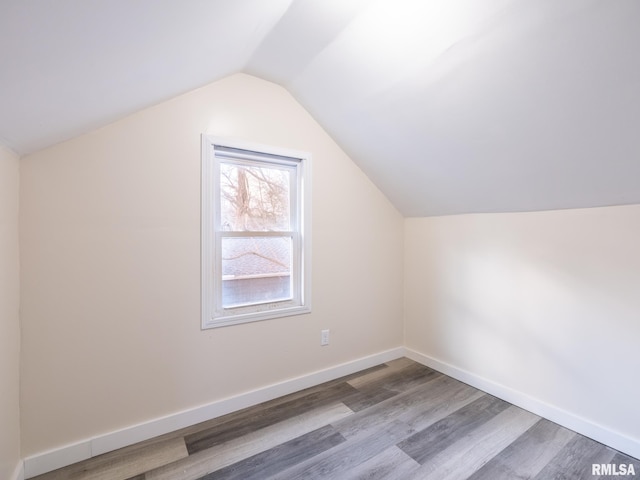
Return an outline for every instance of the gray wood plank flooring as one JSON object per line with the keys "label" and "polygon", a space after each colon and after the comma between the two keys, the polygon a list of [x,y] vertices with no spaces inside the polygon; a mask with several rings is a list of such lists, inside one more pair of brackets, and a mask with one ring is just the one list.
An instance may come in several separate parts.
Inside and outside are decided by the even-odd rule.
{"label": "gray wood plank flooring", "polygon": [[241,480],[339,479],[442,480],[581,479],[604,480],[615,477],[592,475],[592,464],[634,464],[636,475],[615,478],[640,478],[640,461],[412,361],[403,358],[178,431],[39,476],[37,480]]}

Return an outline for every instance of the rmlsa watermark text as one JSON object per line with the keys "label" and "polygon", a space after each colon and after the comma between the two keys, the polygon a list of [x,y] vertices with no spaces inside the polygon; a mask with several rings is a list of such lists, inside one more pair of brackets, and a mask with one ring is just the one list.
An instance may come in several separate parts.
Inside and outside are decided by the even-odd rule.
{"label": "rmlsa watermark text", "polygon": [[592,475],[625,476],[632,475],[636,474],[635,468],[633,464],[592,464]]}

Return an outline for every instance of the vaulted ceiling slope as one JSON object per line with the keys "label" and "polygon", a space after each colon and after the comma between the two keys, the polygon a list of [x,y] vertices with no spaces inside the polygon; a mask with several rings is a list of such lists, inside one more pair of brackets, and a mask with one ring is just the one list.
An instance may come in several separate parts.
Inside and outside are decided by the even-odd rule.
{"label": "vaulted ceiling slope", "polygon": [[482,212],[523,211],[640,203],[640,2],[634,0],[82,0],[0,0],[0,141],[23,155],[109,123],[135,111],[241,70],[277,83],[288,89],[361,167],[406,217]]}

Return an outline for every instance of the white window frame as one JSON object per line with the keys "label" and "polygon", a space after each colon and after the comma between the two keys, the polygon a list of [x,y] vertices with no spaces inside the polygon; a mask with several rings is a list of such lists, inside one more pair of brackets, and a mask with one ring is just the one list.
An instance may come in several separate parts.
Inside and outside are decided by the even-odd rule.
{"label": "white window frame", "polygon": [[[311,153],[222,138],[203,134],[202,139],[201,202],[201,298],[202,328],[206,329],[307,313],[311,312]],[[270,302],[222,309],[222,262],[221,258],[222,238],[229,235],[220,228],[219,181],[221,160],[228,162],[235,154],[241,159],[267,165],[285,165],[294,169],[295,173],[292,177],[292,222],[290,234],[292,241],[292,300]],[[282,236],[282,232],[259,232],[257,236]],[[256,232],[247,232],[245,236],[256,236]],[[245,235],[234,231],[233,237]]]}

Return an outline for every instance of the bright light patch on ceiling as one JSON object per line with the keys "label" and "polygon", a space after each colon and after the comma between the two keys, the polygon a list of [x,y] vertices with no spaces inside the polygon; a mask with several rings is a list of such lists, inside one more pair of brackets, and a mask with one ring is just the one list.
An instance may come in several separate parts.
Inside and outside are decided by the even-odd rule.
{"label": "bright light patch on ceiling", "polygon": [[421,64],[430,63],[453,45],[476,32],[482,22],[509,4],[513,0],[393,0],[378,0],[354,20],[345,34],[349,39],[349,47],[355,58],[360,58],[360,64],[373,66],[378,70],[404,70],[417,62]]}

